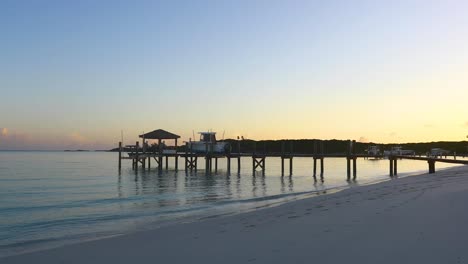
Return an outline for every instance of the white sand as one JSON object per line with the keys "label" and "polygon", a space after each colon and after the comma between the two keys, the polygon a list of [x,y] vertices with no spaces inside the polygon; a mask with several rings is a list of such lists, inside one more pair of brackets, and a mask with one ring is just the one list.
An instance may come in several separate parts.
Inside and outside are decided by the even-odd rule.
{"label": "white sand", "polygon": [[408,177],[373,185],[353,188],[337,193],[302,200],[275,207],[238,215],[164,227],[156,230],[67,246],[55,249],[1,259],[1,263],[168,263],[328,263],[468,263],[468,207],[468,165],[427,175]]}

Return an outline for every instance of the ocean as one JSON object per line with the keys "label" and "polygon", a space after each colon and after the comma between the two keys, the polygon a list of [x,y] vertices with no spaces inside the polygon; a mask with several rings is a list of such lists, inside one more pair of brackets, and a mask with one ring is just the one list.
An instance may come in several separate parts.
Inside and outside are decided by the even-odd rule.
{"label": "ocean", "polygon": [[[158,171],[154,166],[151,170],[132,171],[130,161],[123,160],[121,172],[117,169],[118,154],[109,152],[12,151],[0,151],[0,257],[13,255],[75,243],[157,228],[172,223],[196,221],[200,219],[244,212],[316,195],[321,195],[346,188],[388,180],[388,160],[371,160],[357,159],[357,181],[346,181],[346,160],[341,158],[325,158],[324,181],[314,181],[312,174],[313,158],[294,158],[293,175],[281,176],[280,158],[267,158],[265,175],[259,172],[252,174],[252,158],[242,158],[240,172],[237,171],[237,162],[231,163],[231,174],[226,171],[226,161],[220,158],[217,172],[207,175],[203,167],[205,162],[199,162],[198,171],[185,172],[183,159],[179,159],[179,170],[175,172],[173,159],[169,161],[169,170]],[[423,161],[400,160],[398,164],[399,177],[408,176],[427,172],[427,163]],[[436,163],[436,170],[455,165]],[[289,171],[287,162],[285,172]]]}

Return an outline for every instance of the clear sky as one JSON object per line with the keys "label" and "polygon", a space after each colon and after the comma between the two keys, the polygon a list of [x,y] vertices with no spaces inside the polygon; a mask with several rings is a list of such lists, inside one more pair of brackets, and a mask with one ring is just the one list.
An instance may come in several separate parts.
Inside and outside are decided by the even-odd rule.
{"label": "clear sky", "polygon": [[439,0],[401,1],[249,1],[116,1],[81,0],[77,1],[43,1],[1,0],[0,5],[0,149],[55,149],[78,148],[101,149],[115,147],[123,129],[125,144],[135,142],[139,133],[161,128],[180,135],[186,141],[195,132],[211,129],[228,138],[277,139],[292,138],[350,139],[387,143],[449,140],[454,141],[465,140],[468,132],[468,1]]}

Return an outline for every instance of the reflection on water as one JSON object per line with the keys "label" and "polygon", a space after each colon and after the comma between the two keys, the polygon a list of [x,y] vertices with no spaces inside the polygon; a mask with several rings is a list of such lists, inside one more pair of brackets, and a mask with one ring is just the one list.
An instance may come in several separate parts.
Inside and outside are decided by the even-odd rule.
{"label": "reflection on water", "polygon": [[[325,172],[323,180],[312,178],[312,159],[302,158],[295,158],[293,176],[281,176],[280,158],[267,158],[266,170],[253,173],[251,159],[243,157],[240,171],[234,163],[231,174],[226,171],[227,165],[223,159],[218,160],[218,169],[216,173],[207,174],[203,167],[203,162],[199,162],[199,171],[176,171],[172,169],[160,171],[156,169],[132,171],[130,162],[124,163],[121,172],[117,170],[115,153],[93,152],[86,153],[40,152],[0,152],[0,237],[0,256],[8,255],[41,247],[61,246],[65,243],[80,241],[91,238],[130,232],[140,229],[153,228],[169,222],[182,221],[215,215],[238,212],[289,200],[305,193],[324,193],[333,188],[341,188],[388,179],[388,161],[358,160],[358,181],[346,181],[346,159],[325,159]],[[426,171],[427,164],[422,161],[399,161],[399,172]],[[183,168],[183,159],[179,159],[179,168]],[[438,169],[445,165],[437,164]]]}

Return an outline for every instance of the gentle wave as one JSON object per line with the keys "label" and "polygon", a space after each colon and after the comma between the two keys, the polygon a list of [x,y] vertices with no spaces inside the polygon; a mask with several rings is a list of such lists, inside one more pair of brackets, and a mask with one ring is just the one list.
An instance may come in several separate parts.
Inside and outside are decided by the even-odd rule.
{"label": "gentle wave", "polygon": [[[60,246],[67,244],[134,232],[140,230],[152,229],[168,224],[195,221],[208,218],[225,216],[241,212],[279,205],[289,201],[332,192],[357,185],[364,185],[388,179],[388,161],[358,161],[358,182],[346,182],[344,161],[337,159],[327,159],[324,182],[313,180],[311,173],[311,162],[307,159],[295,159],[293,176],[281,177],[279,160],[272,159],[267,161],[267,169],[264,176],[253,176],[251,169],[251,159],[242,159],[242,170],[235,176],[231,176],[225,171],[221,170],[211,175],[205,174],[202,167],[198,172],[190,172],[170,170],[133,171],[128,167],[124,167],[120,173],[116,169],[116,153],[96,152],[79,153],[47,152],[20,152],[10,153],[0,152],[0,257]],[[400,161],[399,170],[409,172],[427,169],[424,162]],[[219,163],[220,169],[225,165],[221,159]],[[179,168],[183,168],[183,163],[179,163]]]}

